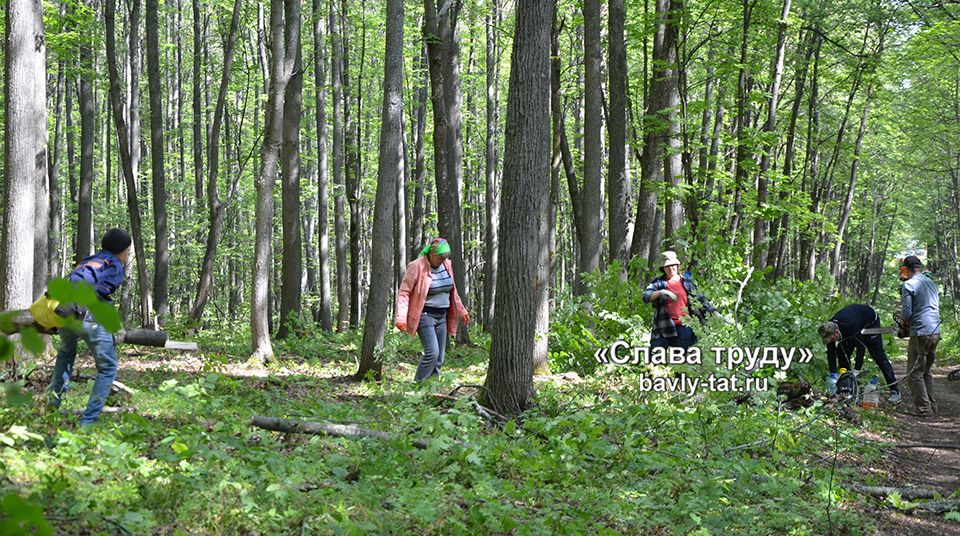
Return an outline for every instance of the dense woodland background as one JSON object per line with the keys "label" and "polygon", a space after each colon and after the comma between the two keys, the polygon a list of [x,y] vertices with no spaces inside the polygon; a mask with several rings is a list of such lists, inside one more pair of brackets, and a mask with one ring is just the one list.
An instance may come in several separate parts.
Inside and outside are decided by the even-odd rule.
{"label": "dense woodland background", "polygon": [[[513,3],[459,1],[390,4],[363,2],[145,2],[45,2],[10,0],[7,10],[6,46],[2,309],[24,308],[56,277],[94,250],[104,229],[118,225],[133,232],[136,259],[120,303],[128,324],[214,326],[249,323],[255,359],[273,359],[272,339],[311,321],[326,330],[357,328],[365,311],[370,335],[359,375],[380,367],[371,356],[382,343],[387,310],[406,265],[430,236],[450,239],[459,291],[486,331],[494,325],[497,288],[535,277],[535,311],[537,332],[546,332],[549,313],[565,297],[591,294],[586,274],[612,266],[642,284],[661,249],[676,248],[701,277],[726,277],[718,263],[740,263],[767,277],[806,281],[830,276],[839,292],[878,299],[883,271],[896,253],[924,249],[950,296],[958,295],[957,237],[960,220],[960,91],[958,9],[953,4],[887,1],[557,2],[524,22]],[[510,210],[535,214],[540,238],[532,247],[500,235],[521,230],[504,210],[510,190],[533,194]],[[535,90],[511,124],[507,88],[529,67]],[[546,344],[533,348],[535,369],[546,364]],[[549,50],[536,31],[549,31]],[[537,123],[549,106],[549,125]],[[457,342],[471,338],[464,326]]]}
{"label": "dense woodland background", "polygon": [[[773,393],[701,393],[689,400],[637,388],[643,374],[731,374],[720,367],[617,367],[598,364],[593,351],[618,339],[646,346],[653,310],[639,298],[663,249],[675,249],[707,295],[735,324],[711,320],[697,328],[703,345],[815,347],[819,359],[776,378],[821,385],[825,367],[815,325],[847,302],[873,303],[888,324],[897,296],[896,257],[920,253],[943,293],[944,356],[956,360],[956,305],[960,292],[960,5],[936,0],[537,0],[311,1],[6,0],[4,11],[3,181],[0,310],[24,309],[56,278],[95,250],[104,231],[115,225],[132,231],[135,255],[118,301],[126,326],[153,326],[201,343],[201,357],[124,353],[119,376],[136,391],[105,426],[84,436],[24,393],[42,396],[44,360],[5,373],[5,397],[0,412],[0,524],[21,516],[60,527],[166,533],[454,532],[721,533],[861,533],[879,522],[850,487],[866,475],[886,481],[875,440],[891,437],[882,417],[866,415],[869,442],[825,404],[786,408]],[[425,388],[409,382],[420,346],[392,329],[392,305],[405,265],[437,234],[450,240],[458,289],[476,322],[461,327],[439,383]],[[255,415],[310,418],[395,431],[389,443],[303,439],[250,428]],[[406,437],[431,438],[423,454],[410,453]],[[773,378],[772,369],[732,373]],[[337,382],[344,375],[384,382]]]}

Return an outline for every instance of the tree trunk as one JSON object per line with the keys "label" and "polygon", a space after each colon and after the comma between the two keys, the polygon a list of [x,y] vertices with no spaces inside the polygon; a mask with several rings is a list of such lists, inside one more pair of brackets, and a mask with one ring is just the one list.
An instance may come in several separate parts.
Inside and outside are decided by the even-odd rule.
{"label": "tree trunk", "polygon": [[208,151],[208,170],[207,201],[210,220],[204,256],[202,261],[200,278],[197,286],[196,297],[189,317],[195,321],[200,321],[209,298],[214,276],[214,262],[224,226],[224,218],[225,206],[219,197],[217,184],[219,168],[219,148],[220,130],[225,114],[227,92],[231,74],[236,38],[242,6],[240,0],[235,0],[230,28],[224,50],[224,66],[213,119],[210,132]]}
{"label": "tree trunk", "polygon": [[748,169],[747,161],[752,159],[747,146],[747,130],[749,126],[749,104],[750,82],[748,70],[748,55],[752,10],[755,4],[749,0],[742,0],[742,32],[740,46],[739,72],[737,90],[736,147],[734,182],[735,199],[732,208],[733,213],[728,230],[728,241],[731,245],[735,243],[741,220],[743,209],[741,201],[743,190],[746,186]]}
{"label": "tree trunk", "polygon": [[624,0],[609,0],[608,8],[609,26],[609,40],[608,59],[609,81],[608,91],[610,96],[608,116],[609,155],[607,180],[608,184],[608,207],[609,251],[610,261],[619,260],[625,273],[631,245],[628,232],[630,211],[631,186],[626,167],[626,120],[627,66],[626,45],[624,33],[625,15]]}
{"label": "tree trunk", "polygon": [[[661,46],[662,54],[658,57],[664,64],[663,77],[664,109],[670,110],[667,117],[668,125],[666,142],[667,150],[664,156],[664,179],[674,191],[678,190],[683,175],[681,142],[681,124],[682,118],[678,113],[680,102],[678,78],[680,71],[677,53],[680,20],[683,8],[682,0],[657,0],[658,10],[663,12],[665,27]],[[664,201],[664,238],[671,241],[685,221],[683,200],[676,195]],[[657,49],[655,40],[654,59],[658,58]],[[672,242],[668,247],[677,247]],[[668,11],[662,11],[664,7]]]}
{"label": "tree trunk", "polygon": [[388,304],[393,290],[391,276],[393,249],[391,227],[396,198],[397,183],[403,175],[402,113],[403,73],[403,0],[387,0],[383,95],[379,152],[378,176],[372,235],[370,291],[367,301],[361,357],[359,369],[354,378],[358,380],[371,376],[378,381],[383,371],[381,355]]}
{"label": "tree trunk", "polygon": [[[424,198],[425,156],[424,152],[427,102],[428,94],[427,87],[429,75],[424,68],[424,74],[416,90],[417,98],[414,167],[412,181],[414,185],[414,199],[412,215],[409,219],[410,229],[408,235],[410,246],[408,257],[412,258],[416,256],[420,248],[425,242],[425,216],[426,210]],[[424,47],[419,62],[422,70],[426,63],[426,48]]]}
{"label": "tree trunk", "polygon": [[[427,41],[431,86],[431,96],[434,108],[435,181],[437,189],[438,232],[447,239],[451,247],[451,258],[454,271],[457,275],[457,284],[464,306],[468,307],[469,281],[463,254],[461,196],[463,177],[463,156],[461,122],[460,84],[458,71],[460,46],[457,25],[461,4],[455,1],[446,2],[438,12],[434,0],[425,0],[425,22],[424,33]],[[468,328],[462,324],[458,330],[457,343],[468,342]]]}
{"label": "tree trunk", "polygon": [[581,217],[580,245],[577,269],[580,275],[573,293],[581,296],[588,293],[589,289],[582,276],[599,269],[602,244],[601,215],[601,166],[603,156],[601,150],[602,107],[601,74],[601,18],[599,1],[584,2],[584,138],[583,161],[583,186],[580,193]]}
{"label": "tree trunk", "polygon": [[[59,178],[63,132],[62,126],[63,122],[62,104],[64,92],[69,92],[69,87],[65,86],[65,77],[66,61],[60,61],[58,68],[58,74],[56,90],[55,111],[56,116],[54,133],[53,154],[48,160],[48,177],[49,209],[50,219],[48,227],[49,238],[44,251],[46,258],[40,257],[34,257],[45,263],[43,281],[39,282],[41,286],[38,292],[42,293],[50,276],[59,277],[63,268],[60,261],[61,245],[61,229],[64,223],[61,200],[61,190]],[[37,280],[37,270],[35,266],[35,283]]]}
{"label": "tree trunk", "polygon": [[257,195],[255,215],[255,239],[251,311],[251,330],[253,346],[252,360],[266,362],[275,361],[269,330],[269,297],[273,218],[274,212],[273,187],[276,179],[283,135],[284,103],[286,88],[292,74],[300,41],[300,9],[298,0],[271,0],[270,27],[270,45],[271,49],[270,80],[264,125],[265,131],[261,154],[261,171],[256,182]]}
{"label": "tree trunk", "polygon": [[303,85],[301,40],[298,32],[295,45],[295,51],[287,51],[295,55],[293,71],[286,88],[286,94],[284,98],[283,123],[281,194],[282,247],[282,256],[280,321],[277,336],[282,339],[287,336],[290,329],[290,316],[299,317],[301,309],[301,282],[303,273],[302,258],[302,245],[300,219],[300,122],[302,114],[302,89]]}
{"label": "tree trunk", "polygon": [[[771,143],[764,151],[761,159],[760,172],[757,191],[757,214],[754,222],[753,245],[754,249],[753,264],[755,269],[762,270],[766,268],[768,259],[768,248],[766,242],[766,231],[767,219],[761,215],[767,200],[769,181],[767,175],[771,166],[772,154],[775,144]],[[772,66],[772,79],[765,123],[761,132],[772,135],[776,128],[777,109],[779,104],[779,97],[784,61],[788,20],[792,0],[784,0],[779,22],[778,38],[775,56]]]}
{"label": "tree trunk", "polygon": [[533,393],[531,356],[534,351],[539,288],[549,284],[547,276],[547,239],[541,235],[547,212],[550,169],[550,105],[548,95],[542,90],[550,75],[550,26],[554,2],[547,0],[530,0],[518,4],[516,10],[516,26],[511,64],[507,112],[499,257],[502,276],[498,279],[497,300],[489,367],[485,383],[485,405],[507,415],[517,415],[529,406]]}
{"label": "tree trunk", "polygon": [[[92,212],[92,194],[94,169],[95,107],[93,89],[93,80],[96,76],[90,42],[85,40],[80,47],[80,64],[82,68],[80,72],[79,93],[81,140],[79,182],[77,192],[77,233],[75,255],[75,265],[93,252],[92,240],[93,229]],[[92,0],[85,0],[84,5],[92,11],[93,7]]]}
{"label": "tree trunk", "polygon": [[129,144],[130,137],[123,114],[123,107],[120,91],[120,82],[118,73],[115,37],[115,0],[107,0],[105,8],[106,53],[109,78],[111,109],[116,130],[122,169],[126,185],[127,205],[130,221],[130,229],[133,241],[140,294],[140,310],[142,326],[147,327],[151,322],[150,283],[146,267],[146,258],[142,234],[142,227],[136,181]]}
{"label": "tree trunk", "polygon": [[169,311],[168,298],[168,282],[169,264],[166,185],[164,165],[164,143],[163,116],[159,56],[158,0],[147,0],[146,11],[146,29],[151,141],[151,163],[153,179],[153,211],[156,242],[154,260],[154,302],[158,325],[163,326]]}
{"label": "tree trunk", "polygon": [[[360,235],[362,218],[360,202],[360,144],[359,127],[362,123],[358,119],[362,108],[360,104],[362,78],[358,81],[356,93],[356,111],[353,112],[350,91],[350,72],[349,63],[350,53],[348,23],[348,9],[347,0],[342,0],[341,36],[344,50],[341,56],[341,73],[344,91],[343,105],[345,128],[345,174],[346,192],[350,215],[349,228],[350,278],[349,324],[352,329],[359,325],[359,314],[361,298],[361,239]],[[363,47],[361,47],[361,58],[363,57]]]}
{"label": "tree trunk", "polygon": [[203,205],[203,147],[201,91],[202,46],[203,40],[200,9],[200,0],[193,0],[192,4],[193,14],[193,32],[194,36],[193,57],[193,80],[192,95],[193,129],[192,147],[193,151],[195,203],[197,207]]}
{"label": "tree trunk", "polygon": [[[127,118],[131,164],[135,181],[139,188],[139,170],[141,158],[141,146],[140,97],[139,84],[141,68],[140,51],[140,40],[139,25],[141,6],[141,0],[129,0],[128,5],[130,11],[128,15],[128,27],[129,31],[127,77],[129,99],[127,103]],[[150,196],[146,196],[148,203]]]}
{"label": "tree trunk", "polygon": [[497,264],[499,207],[496,142],[497,136],[498,79],[499,63],[499,49],[494,25],[499,22],[499,1],[495,1],[486,19],[486,95],[485,114],[486,122],[485,145],[485,212],[484,268],[483,277],[484,281],[482,319],[483,326],[489,330],[495,313],[495,293],[498,268]]}
{"label": "tree trunk", "polygon": [[831,263],[833,278],[839,277],[840,271],[841,247],[843,243],[857,185],[859,165],[863,139],[865,134],[870,107],[873,96],[873,86],[871,85],[868,89],[852,158],[849,183],[844,202],[841,208],[841,212],[837,228],[837,241],[834,248]]}
{"label": "tree trunk", "polygon": [[346,227],[344,202],[345,198],[344,179],[344,124],[342,86],[343,78],[342,74],[344,50],[340,38],[341,29],[339,25],[341,21],[336,14],[338,10],[334,2],[330,3],[330,26],[332,49],[332,67],[331,71],[333,95],[333,170],[334,192],[334,223],[335,231],[338,309],[337,319],[338,330],[344,331],[348,327],[350,308],[350,290],[348,276]]}
{"label": "tree trunk", "polygon": [[332,331],[331,284],[330,280],[329,257],[328,197],[327,186],[329,181],[326,112],[326,44],[324,40],[323,22],[324,16],[321,10],[320,0],[313,0],[314,28],[314,65],[317,88],[315,93],[318,167],[318,191],[317,196],[318,222],[319,282],[320,288],[319,321],[323,330]]}
{"label": "tree trunk", "polygon": [[[0,309],[6,310],[29,307],[33,300],[34,288],[35,223],[37,208],[47,208],[47,122],[45,57],[46,49],[43,43],[43,6],[41,2],[20,0],[7,0],[6,9],[4,100],[4,161],[2,242],[0,242]],[[44,235],[45,225],[40,230]]]}

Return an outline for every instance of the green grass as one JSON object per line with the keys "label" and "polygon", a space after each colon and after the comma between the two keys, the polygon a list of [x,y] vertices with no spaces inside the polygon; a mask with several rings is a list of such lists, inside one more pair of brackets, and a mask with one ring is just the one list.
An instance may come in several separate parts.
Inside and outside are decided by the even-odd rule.
{"label": "green grass", "polygon": [[[451,350],[441,379],[418,386],[411,381],[419,349],[415,339],[390,335],[383,383],[345,383],[340,378],[355,371],[359,334],[302,337],[279,344],[282,364],[269,370],[245,369],[230,340],[201,363],[170,354],[123,357],[119,379],[137,391],[124,405],[131,413],[105,415],[97,426],[78,431],[75,416],[48,411],[39,402],[0,409],[0,486],[40,506],[57,532],[203,533],[274,534],[313,533],[506,533],[823,534],[832,525],[838,534],[863,534],[870,526],[842,485],[853,473],[847,466],[873,456],[871,447],[857,437],[857,430],[830,414],[792,432],[824,411],[819,407],[793,412],[778,409],[773,393],[758,394],[752,404],[737,404],[731,394],[709,394],[698,402],[636,390],[634,370],[601,369],[580,383],[555,378],[538,384],[537,408],[500,429],[479,418],[468,401],[438,402],[430,394],[484,381],[487,340],[480,338],[478,346]],[[404,439],[385,441],[277,434],[249,426],[253,414],[356,424],[396,433]],[[81,383],[66,397],[65,409],[83,407],[90,389]],[[407,438],[431,438],[434,446],[425,450],[414,449]],[[831,467],[835,454],[838,458],[831,486]]]}

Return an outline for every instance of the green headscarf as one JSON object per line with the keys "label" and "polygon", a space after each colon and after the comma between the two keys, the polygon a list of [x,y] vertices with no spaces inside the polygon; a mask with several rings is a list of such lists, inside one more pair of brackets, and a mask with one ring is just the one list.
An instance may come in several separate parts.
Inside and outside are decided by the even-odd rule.
{"label": "green headscarf", "polygon": [[443,238],[437,237],[427,243],[421,251],[419,256],[426,256],[431,253],[438,255],[442,255],[451,251],[449,243]]}

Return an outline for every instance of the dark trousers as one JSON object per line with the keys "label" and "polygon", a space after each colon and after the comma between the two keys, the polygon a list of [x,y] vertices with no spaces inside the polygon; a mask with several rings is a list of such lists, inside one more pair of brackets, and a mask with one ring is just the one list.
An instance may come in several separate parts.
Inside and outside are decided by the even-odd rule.
{"label": "dark trousers", "polygon": [[[862,370],[865,354],[868,349],[872,359],[877,365],[891,391],[899,391],[895,374],[892,366],[884,351],[882,336],[878,335],[857,335],[838,344],[839,367],[849,369]],[[854,365],[851,369],[850,358],[854,348],[856,352]],[[873,328],[881,327],[879,318],[868,327]],[[837,363],[832,362],[828,363],[831,371],[836,371]]]}
{"label": "dark trousers", "polygon": [[664,348],[675,347],[686,349],[695,344],[698,339],[692,329],[684,325],[676,325],[677,336],[673,337],[659,337],[651,341],[651,348],[662,347]]}

